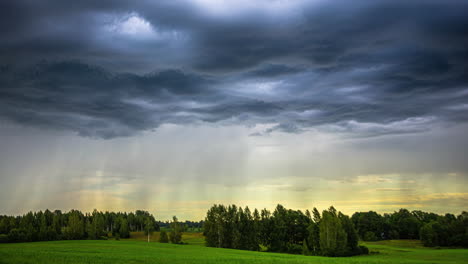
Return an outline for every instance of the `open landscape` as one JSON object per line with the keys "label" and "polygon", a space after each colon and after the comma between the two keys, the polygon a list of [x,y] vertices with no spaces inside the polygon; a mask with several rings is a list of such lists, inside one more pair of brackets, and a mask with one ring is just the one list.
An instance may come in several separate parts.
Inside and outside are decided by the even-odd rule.
{"label": "open landscape", "polygon": [[[67,213],[46,211],[26,214],[20,217],[0,216],[0,246],[0,263],[180,263],[338,263],[441,263],[466,263],[468,259],[466,244],[468,218],[466,211],[457,216],[449,214],[443,216],[431,213],[401,209],[393,214],[380,215],[374,212],[356,212],[351,218],[331,207],[320,214],[315,207],[311,213],[287,209],[280,205],[271,213],[264,208],[260,213],[255,209],[252,217],[248,207],[212,205],[204,221],[197,222],[191,221],[179,222],[176,216],[171,222],[156,221],[153,215],[141,209],[131,213],[100,212],[96,210],[91,214],[74,210]],[[420,239],[391,239],[391,236],[416,238]]]}
{"label": "open landscape", "polygon": [[209,263],[336,264],[468,264],[468,0],[39,0],[0,0],[0,264],[94,264],[135,263],[202,264]]}
{"label": "open landscape", "polygon": [[172,263],[176,264],[183,263],[192,264],[213,263],[276,263],[280,264],[284,263],[337,264],[343,263],[356,264],[387,264],[401,263],[415,264],[419,263],[448,264],[462,264],[468,262],[468,249],[435,249],[422,247],[419,241],[409,240],[394,240],[379,242],[367,242],[366,244],[371,251],[371,255],[340,258],[320,257],[260,252],[252,252],[239,250],[203,247],[197,240],[193,242],[187,238],[188,245],[176,245],[153,242],[148,243],[143,239],[136,238],[117,241],[62,241],[7,244],[0,244],[0,264],[21,263],[55,264],[62,263],[78,264],[91,263]]}

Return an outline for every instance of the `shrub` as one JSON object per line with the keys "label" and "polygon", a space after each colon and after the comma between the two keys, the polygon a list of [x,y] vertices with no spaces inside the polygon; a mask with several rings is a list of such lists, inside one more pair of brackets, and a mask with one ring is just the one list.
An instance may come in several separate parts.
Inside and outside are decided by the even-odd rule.
{"label": "shrub", "polygon": [[0,243],[5,243],[9,242],[8,235],[4,234],[0,234]]}
{"label": "shrub", "polygon": [[160,233],[159,242],[162,243],[168,243],[169,241],[169,239],[166,231],[162,230]]}
{"label": "shrub", "polygon": [[289,243],[287,247],[287,253],[294,254],[302,254],[303,250],[303,246],[302,245]]}
{"label": "shrub", "polygon": [[25,231],[21,229],[15,229],[17,228],[10,230],[9,235],[8,233],[8,238],[9,242],[23,242],[28,241],[28,239],[27,235]]}
{"label": "shrub", "polygon": [[365,255],[369,254],[369,249],[365,246],[361,245],[360,244],[359,249],[361,255]]}

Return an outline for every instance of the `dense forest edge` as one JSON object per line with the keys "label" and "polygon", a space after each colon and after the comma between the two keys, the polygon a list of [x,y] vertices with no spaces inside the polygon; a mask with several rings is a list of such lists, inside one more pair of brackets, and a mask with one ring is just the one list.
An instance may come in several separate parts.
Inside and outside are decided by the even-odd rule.
{"label": "dense forest edge", "polygon": [[0,243],[30,242],[37,241],[99,239],[113,239],[130,238],[130,232],[143,232],[149,238],[154,231],[160,231],[159,242],[181,244],[183,232],[192,231],[204,233],[206,246],[247,250],[323,256],[350,256],[370,253],[365,246],[359,245],[359,241],[371,241],[401,239],[419,239],[426,247],[461,247],[468,248],[468,213],[464,211],[460,215],[449,214],[441,215],[428,212],[401,209],[393,213],[380,214],[372,211],[355,213],[350,217],[336,210],[333,206],[321,213],[315,208],[311,211],[292,210],[279,205],[272,212],[266,209],[252,211],[247,207],[243,208],[235,205],[213,205],[208,211],[204,221],[180,221],[174,216],[171,222],[157,221],[153,215],[146,211],[140,210],[133,212],[103,212],[95,210],[91,213],[83,213],[77,210],[67,212],[46,210],[37,212],[30,212],[21,216],[0,215]]}

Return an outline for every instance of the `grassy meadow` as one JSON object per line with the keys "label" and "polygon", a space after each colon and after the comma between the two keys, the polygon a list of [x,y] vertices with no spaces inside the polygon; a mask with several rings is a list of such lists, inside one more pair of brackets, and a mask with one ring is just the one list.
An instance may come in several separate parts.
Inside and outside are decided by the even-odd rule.
{"label": "grassy meadow", "polygon": [[[184,233],[183,241],[188,244],[180,245],[144,242],[146,238],[143,233],[133,233],[130,239],[99,241],[88,240],[74,241],[62,241],[4,244],[0,244],[0,263],[81,263],[198,263],[316,263],[370,263],[468,263],[468,249],[435,249],[422,247],[419,241],[409,240],[399,240],[364,243],[371,251],[371,255],[339,258],[320,257],[248,251],[203,247],[203,236],[199,233]],[[155,233],[152,237],[152,241],[157,241],[159,233]]]}

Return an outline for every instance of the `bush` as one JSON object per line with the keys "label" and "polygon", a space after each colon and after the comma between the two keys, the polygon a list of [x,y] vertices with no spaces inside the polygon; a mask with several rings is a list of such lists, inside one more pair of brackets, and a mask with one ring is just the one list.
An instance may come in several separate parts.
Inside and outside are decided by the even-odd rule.
{"label": "bush", "polygon": [[0,234],[0,243],[5,243],[9,242],[8,235],[4,234]]}
{"label": "bush", "polygon": [[160,233],[159,242],[162,243],[168,243],[169,241],[169,239],[166,231],[162,230]]}
{"label": "bush", "polygon": [[302,245],[289,243],[287,247],[287,253],[294,254],[302,254],[303,250],[303,246]]}
{"label": "bush", "polygon": [[17,228],[10,230],[9,235],[8,233],[8,238],[9,242],[24,242],[28,241],[28,237],[25,231],[21,229],[15,229]]}
{"label": "bush", "polygon": [[361,255],[365,255],[369,254],[369,249],[365,246],[361,245],[360,247],[359,245],[359,250]]}

